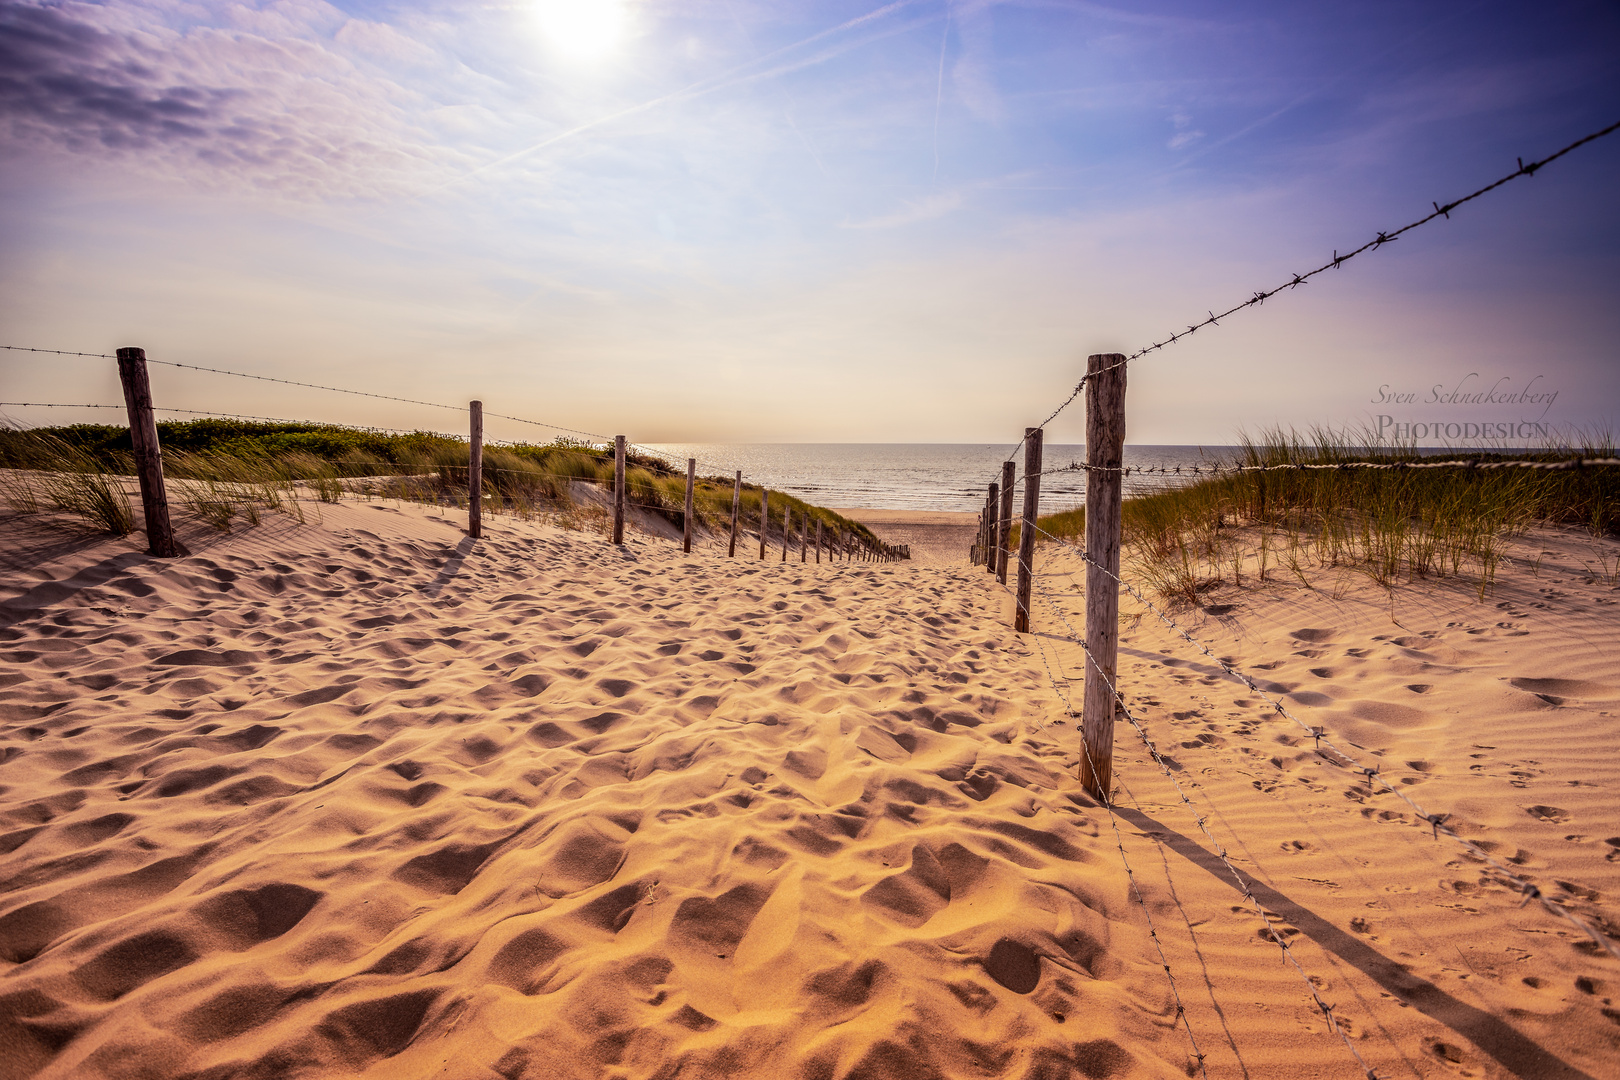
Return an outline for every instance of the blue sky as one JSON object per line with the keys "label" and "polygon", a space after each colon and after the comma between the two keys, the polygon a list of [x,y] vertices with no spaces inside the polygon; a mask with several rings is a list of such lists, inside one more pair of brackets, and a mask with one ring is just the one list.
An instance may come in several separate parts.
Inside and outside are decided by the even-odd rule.
{"label": "blue sky", "polygon": [[[154,357],[485,407],[645,441],[1004,441],[1065,396],[1090,352],[1130,351],[1363,241],[1620,118],[1620,11],[1611,4],[1260,4],[591,2],[476,4],[0,0],[0,343],[98,351],[138,343]],[[1420,395],[1468,376],[1559,391],[1547,418],[1563,426],[1613,427],[1620,403],[1619,133],[1336,272],[1132,366],[1130,441],[1227,443],[1239,428],[1372,422],[1381,386]],[[455,426],[452,414],[157,368],[156,395],[167,406],[396,426]],[[4,401],[117,401],[110,362],[0,355]],[[1522,407],[1410,406],[1398,419],[1515,419]],[[1084,423],[1076,408],[1048,436],[1074,442]],[[542,431],[492,425],[492,436],[521,439]]]}

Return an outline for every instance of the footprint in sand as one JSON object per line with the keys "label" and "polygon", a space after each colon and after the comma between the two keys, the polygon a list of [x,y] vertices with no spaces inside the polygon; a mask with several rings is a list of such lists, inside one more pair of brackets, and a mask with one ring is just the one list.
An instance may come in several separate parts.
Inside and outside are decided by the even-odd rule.
{"label": "footprint in sand", "polygon": [[1567,823],[1573,819],[1573,815],[1568,811],[1561,808],[1538,804],[1526,808],[1527,813],[1541,821],[1556,824]]}

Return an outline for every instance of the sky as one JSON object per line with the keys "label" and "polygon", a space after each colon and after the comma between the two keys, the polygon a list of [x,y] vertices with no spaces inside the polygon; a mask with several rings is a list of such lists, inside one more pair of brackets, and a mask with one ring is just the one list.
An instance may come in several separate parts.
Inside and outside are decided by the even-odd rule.
{"label": "sky", "polygon": [[[149,357],[457,405],[478,397],[487,410],[641,442],[1012,442],[1067,397],[1091,353],[1133,351],[1455,199],[1620,118],[1620,9],[1611,3],[1199,3],[522,0],[510,3],[287,0],[0,0],[0,344],[101,353],[140,345]],[[1131,443],[1220,444],[1271,427],[1533,421],[1563,432],[1620,433],[1620,132],[1341,267],[1130,365],[1126,433]],[[154,366],[154,400],[167,407],[402,428],[459,429],[456,412]],[[9,402],[119,403],[112,361],[0,351],[0,397]],[[116,412],[5,407],[0,415],[25,424],[116,418]],[[1049,442],[1081,442],[1085,419],[1078,403],[1052,422]],[[491,438],[544,440],[550,429],[492,419]]]}

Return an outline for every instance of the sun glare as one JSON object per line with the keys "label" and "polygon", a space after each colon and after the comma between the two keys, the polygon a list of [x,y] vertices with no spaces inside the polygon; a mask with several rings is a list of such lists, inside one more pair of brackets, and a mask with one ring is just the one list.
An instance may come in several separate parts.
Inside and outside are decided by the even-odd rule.
{"label": "sun glare", "polygon": [[623,36],[626,20],[624,0],[536,0],[535,11],[542,32],[552,47],[569,58],[588,61],[601,59],[613,50]]}

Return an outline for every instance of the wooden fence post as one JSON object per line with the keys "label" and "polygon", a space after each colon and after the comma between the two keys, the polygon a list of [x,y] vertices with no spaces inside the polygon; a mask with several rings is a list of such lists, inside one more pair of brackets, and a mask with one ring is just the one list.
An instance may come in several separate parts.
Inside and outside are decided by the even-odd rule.
{"label": "wooden fence post", "polygon": [[1124,354],[1096,354],[1089,356],[1086,389],[1086,447],[1087,451],[1086,500],[1086,626],[1087,662],[1084,687],[1083,740],[1085,750],[1080,763],[1082,787],[1107,806],[1111,789],[1111,762],[1116,709],[1120,549],[1121,539],[1122,467],[1125,428],[1126,361]]}
{"label": "wooden fence post", "polygon": [[1039,476],[1042,466],[1042,452],[1043,430],[1039,428],[1027,428],[1024,442],[1025,458],[1024,499],[1018,558],[1018,576],[1016,590],[1015,631],[1026,634],[1030,629],[1030,606],[1032,597],[1033,559],[1035,543],[1035,524],[1038,516],[1039,496]]}
{"label": "wooden fence post", "polygon": [[823,523],[819,519],[816,524],[816,539],[815,543],[816,561],[817,566],[821,563],[823,540]]}
{"label": "wooden fence post", "polygon": [[475,539],[482,536],[482,473],[483,451],[483,418],[481,401],[475,400],[469,403],[470,448],[468,493],[469,501],[468,536]]}
{"label": "wooden fence post", "polygon": [[998,532],[997,519],[999,504],[999,483],[992,481],[988,486],[986,543],[985,552],[986,573],[996,574],[997,558],[996,553]]}
{"label": "wooden fence post", "polygon": [[626,437],[618,434],[615,438],[615,485],[613,511],[613,525],[612,542],[617,545],[623,545],[625,509],[626,503]]}
{"label": "wooden fence post", "polygon": [[684,553],[690,553],[692,540],[692,521],[694,510],[695,469],[696,463],[695,458],[688,458],[683,523],[683,549]]}
{"label": "wooden fence post", "polygon": [[788,550],[791,540],[791,504],[785,504],[784,509],[784,533],[783,537],[781,563],[787,563]]}
{"label": "wooden fence post", "polygon": [[135,464],[142,500],[149,554],[164,559],[190,554],[174,537],[170,518],[162,467],[161,455],[143,347],[119,347],[117,351],[117,365],[126,402]]}
{"label": "wooden fence post", "polygon": [[801,556],[801,564],[807,563],[808,559],[809,531],[809,522],[808,517],[801,516],[801,532],[800,536]]}
{"label": "wooden fence post", "polygon": [[740,514],[740,502],[742,486],[742,473],[739,469],[735,475],[734,495],[731,518],[730,539],[728,555],[735,558],[738,534]]}
{"label": "wooden fence post", "polygon": [[761,491],[760,545],[759,558],[763,561],[767,556],[768,515],[768,490],[762,486]]}
{"label": "wooden fence post", "polygon": [[996,572],[999,583],[1005,587],[1007,581],[1009,560],[1011,556],[1011,532],[1016,480],[1016,464],[1009,460],[1003,463],[1001,485],[996,560]]}

